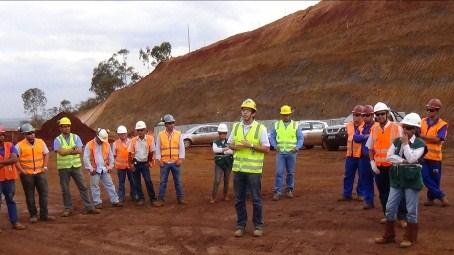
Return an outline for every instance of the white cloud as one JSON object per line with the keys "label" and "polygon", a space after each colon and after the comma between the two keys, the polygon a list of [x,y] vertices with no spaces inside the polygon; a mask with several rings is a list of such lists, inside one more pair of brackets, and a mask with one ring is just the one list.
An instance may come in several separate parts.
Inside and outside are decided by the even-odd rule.
{"label": "white cloud", "polygon": [[21,95],[27,88],[38,87],[44,91],[48,100],[48,107],[57,106],[62,99],[67,99],[76,104],[90,96],[89,90],[93,68],[101,61],[105,60],[121,48],[126,48],[131,52],[127,61],[144,75],[147,70],[138,59],[138,50],[147,46],[157,45],[163,41],[169,41],[173,46],[172,56],[187,54],[187,27],[190,27],[191,50],[195,50],[238,33],[252,30],[299,10],[304,9],[317,2],[300,1],[284,2],[229,2],[161,2],[147,1],[85,2],[0,2],[0,89],[0,101],[8,106],[0,108],[0,119],[5,118],[24,117]]}

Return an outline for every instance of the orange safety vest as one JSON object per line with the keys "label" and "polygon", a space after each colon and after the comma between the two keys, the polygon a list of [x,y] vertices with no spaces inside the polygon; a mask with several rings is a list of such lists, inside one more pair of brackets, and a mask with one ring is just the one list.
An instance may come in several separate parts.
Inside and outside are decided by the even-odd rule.
{"label": "orange safety vest", "polygon": [[[90,141],[89,141],[86,146],[88,146],[90,150],[90,161],[92,166],[95,171],[97,167],[95,156],[96,152],[96,143],[97,143],[95,139],[94,139]],[[108,142],[104,142],[102,145],[102,154],[106,168],[109,164],[109,154],[110,146]]]}
{"label": "orange safety vest", "polygon": [[[129,153],[133,154],[133,158],[134,157],[136,145],[139,138],[138,136],[132,138],[129,147]],[[147,150],[154,145],[154,138],[152,135],[148,134],[146,134],[144,138],[146,140],[147,146]],[[149,164],[151,165],[155,165],[153,163],[153,160],[149,160]],[[150,154],[150,151],[149,152]]]}
{"label": "orange safety vest", "polygon": [[121,170],[128,169],[130,168],[129,159],[128,160],[129,157],[128,146],[130,142],[128,139],[126,142],[126,144],[121,141],[121,139],[117,139],[114,143],[113,145],[115,158],[115,167],[117,170]]}
{"label": "orange safety vest", "polygon": [[[427,122],[427,118],[423,118],[421,122],[421,133],[427,136],[432,137],[437,137],[437,134],[440,129],[444,127],[444,126],[448,124],[443,120],[440,117],[436,124],[430,127],[428,126]],[[424,158],[430,160],[442,161],[442,147],[443,141],[439,143],[430,143],[426,142],[426,144],[428,151]]]}
{"label": "orange safety vest", "polygon": [[[0,181],[3,181],[14,180],[18,178],[17,170],[14,164],[11,164],[0,168]],[[10,158],[10,153],[12,146],[14,146],[12,143],[8,142],[4,142],[4,156],[0,155],[0,160],[6,160]]]}
{"label": "orange safety vest", "polygon": [[390,147],[392,143],[395,139],[400,137],[399,129],[400,125],[394,122],[389,122],[389,125],[383,130],[377,121],[371,128],[370,136],[373,140],[374,159],[377,166],[390,166],[393,164],[386,160],[387,152]]}
{"label": "orange safety vest", "polygon": [[160,144],[161,160],[161,161],[165,163],[169,162],[176,161],[179,159],[179,152],[180,140],[181,132],[175,129],[169,137],[169,134],[164,130],[159,133]]}
{"label": "orange safety vest", "polygon": [[19,162],[22,168],[25,172],[25,174],[38,174],[43,172],[44,156],[44,149],[45,145],[44,141],[38,138],[35,138],[34,145],[31,145],[28,140],[24,139],[17,144],[20,151]]}
{"label": "orange safety vest", "polygon": [[[354,142],[353,137],[354,133],[355,135],[355,131],[354,122],[352,121],[347,124],[346,128],[348,137],[347,144],[347,149],[346,156],[349,157],[360,158],[361,156],[361,148],[362,144]],[[361,132],[363,128],[364,124],[362,122],[358,128]]]}

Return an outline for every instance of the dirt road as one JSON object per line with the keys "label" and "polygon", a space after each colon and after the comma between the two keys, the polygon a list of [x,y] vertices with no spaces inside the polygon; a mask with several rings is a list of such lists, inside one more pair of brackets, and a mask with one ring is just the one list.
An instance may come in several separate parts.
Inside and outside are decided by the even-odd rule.
{"label": "dirt road", "polygon": [[[168,200],[164,208],[153,208],[149,205],[140,207],[128,200],[123,208],[104,208],[101,215],[83,215],[81,202],[77,191],[72,183],[72,193],[77,209],[76,215],[68,218],[57,217],[57,221],[49,223],[28,224],[28,216],[22,189],[20,182],[16,184],[18,207],[22,221],[28,225],[29,229],[21,232],[11,230],[7,218],[5,204],[0,210],[0,254],[35,254],[229,254],[420,254],[429,255],[454,254],[454,206],[443,208],[437,206],[429,208],[421,206],[419,218],[420,222],[420,232],[417,246],[406,250],[398,249],[397,244],[383,245],[374,245],[373,238],[381,235],[383,226],[378,223],[382,214],[376,194],[376,208],[368,211],[362,210],[360,202],[337,202],[341,189],[343,173],[343,160],[344,152],[328,152],[319,148],[301,151],[298,161],[296,181],[296,197],[275,202],[271,200],[274,168],[274,152],[267,155],[263,180],[264,214],[266,227],[264,237],[254,239],[250,221],[246,233],[241,239],[233,237],[236,216],[232,201],[217,203],[213,205],[208,203],[213,177],[213,165],[210,148],[190,148],[183,169],[183,184],[189,205],[181,206],[176,204],[175,193],[171,184],[168,188]],[[49,207],[51,214],[58,215],[62,209],[62,200],[54,160],[49,175]],[[453,150],[447,150],[443,173],[443,186],[448,195],[454,198],[454,163]],[[156,168],[151,171],[156,190],[157,188],[158,172]],[[106,193],[103,189],[104,205],[108,204]],[[399,240],[403,233],[402,229],[396,229]],[[424,199],[425,190],[420,195],[420,202]],[[252,215],[250,203],[247,211]]]}

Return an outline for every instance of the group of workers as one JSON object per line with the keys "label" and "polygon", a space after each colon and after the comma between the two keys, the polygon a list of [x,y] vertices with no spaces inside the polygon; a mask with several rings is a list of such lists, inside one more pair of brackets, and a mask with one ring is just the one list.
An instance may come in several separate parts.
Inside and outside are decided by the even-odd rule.
{"label": "group of workers", "polygon": [[347,124],[346,129],[348,135],[342,196],[339,201],[353,201],[352,193],[356,172],[358,172],[357,193],[358,200],[364,201],[363,210],[374,208],[374,179],[377,188],[384,217],[380,222],[386,225],[384,235],[374,241],[378,244],[395,242],[395,232],[394,227],[397,220],[406,231],[399,246],[403,248],[412,246],[417,241],[418,225],[418,195],[425,184],[427,188],[427,199],[424,203],[425,206],[433,206],[435,200],[440,200],[442,207],[449,206],[448,199],[440,187],[442,159],[442,145],[446,138],[448,125],[439,115],[442,105],[440,99],[432,98],[426,105],[427,117],[422,119],[417,113],[408,113],[400,123],[390,120],[390,108],[385,104],[379,101],[375,106],[369,105],[357,105],[352,109],[353,120]]}
{"label": "group of workers", "polygon": [[[377,187],[381,204],[385,217],[382,221],[386,227],[384,237],[376,238],[375,243],[395,242],[394,226],[397,218],[405,222],[406,232],[400,247],[410,247],[416,240],[418,229],[418,193],[423,187],[423,182],[428,189],[426,206],[434,206],[434,200],[440,200],[443,207],[449,205],[447,198],[440,188],[442,149],[447,133],[447,123],[439,117],[441,103],[439,99],[431,99],[426,106],[428,117],[421,119],[417,113],[407,114],[400,123],[390,121],[390,108],[380,101],[374,107],[358,105],[353,108],[353,119],[346,127],[348,136],[343,191],[340,201],[351,201],[356,171],[358,175],[357,195],[364,203],[363,209],[374,209],[374,179]],[[95,137],[85,145],[85,150],[79,136],[71,132],[71,121],[65,117],[59,120],[60,135],[54,139],[53,149],[57,154],[57,165],[63,198],[64,210],[61,216],[66,217],[73,213],[69,184],[70,178],[74,178],[87,214],[98,214],[103,207],[100,192],[100,180],[106,189],[113,207],[122,207],[125,200],[125,182],[127,177],[130,184],[130,197],[142,206],[145,200],[141,182],[143,177],[151,205],[155,207],[164,206],[168,176],[172,172],[178,204],[186,204],[181,179],[181,165],[185,157],[185,150],[181,132],[175,129],[175,119],[168,113],[163,118],[165,129],[155,138],[147,132],[146,124],[139,120],[135,126],[136,136],[129,140],[126,126],[117,127],[118,138],[111,146],[108,141],[108,130],[98,129]],[[212,145],[215,165],[213,186],[210,203],[216,203],[217,195],[221,180],[224,179],[223,199],[228,201],[229,179],[233,170],[234,202],[237,218],[234,236],[239,237],[244,235],[247,222],[246,199],[250,196],[253,209],[252,219],[254,226],[253,236],[263,236],[263,215],[261,185],[264,157],[272,145],[276,150],[276,167],[273,200],[278,202],[284,193],[287,198],[294,198],[294,180],[297,154],[304,141],[304,137],[296,121],[291,119],[292,109],[287,104],[280,108],[281,119],[274,124],[269,137],[266,127],[254,119],[257,111],[256,103],[251,99],[246,99],[241,105],[241,121],[234,123],[229,136],[227,125],[221,123],[218,127],[219,138]],[[15,146],[4,140],[4,130],[0,129],[0,190],[5,195],[10,221],[14,229],[26,229],[17,219],[17,211],[14,199],[14,182],[19,172],[25,195],[31,223],[39,221],[34,199],[35,187],[39,196],[39,219],[43,221],[56,220],[47,212],[47,168],[49,151],[45,143],[35,136],[35,129],[28,123],[21,126],[21,132],[26,137]],[[159,193],[155,193],[149,169],[156,161],[160,168]],[[90,175],[91,200],[81,172],[82,163]],[[110,173],[113,168],[117,170],[119,185],[115,188]]]}

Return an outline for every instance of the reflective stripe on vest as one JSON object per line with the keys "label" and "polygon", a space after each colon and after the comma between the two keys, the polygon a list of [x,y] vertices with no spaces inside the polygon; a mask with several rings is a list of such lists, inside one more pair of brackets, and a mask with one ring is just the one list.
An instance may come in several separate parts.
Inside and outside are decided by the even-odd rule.
{"label": "reflective stripe on vest", "polygon": [[115,141],[113,145],[115,158],[115,167],[117,170],[121,170],[128,169],[130,166],[128,162],[129,155],[128,148],[130,142],[127,138],[126,143],[122,143],[121,139],[119,139]]}
{"label": "reflective stripe on vest", "polygon": [[180,140],[181,132],[175,129],[169,137],[168,133],[164,130],[159,133],[160,144],[161,160],[163,162],[175,161],[179,159],[179,149],[180,143],[179,145]]}
{"label": "reflective stripe on vest", "polygon": [[[257,151],[252,148],[242,148],[238,150],[235,150],[233,155],[234,159],[232,171],[236,172],[253,173],[262,173],[264,156],[264,153]],[[260,136],[263,129],[263,125],[258,123],[259,122],[254,121],[251,126],[247,134],[244,135],[243,123],[235,123],[233,128],[234,132],[233,136],[235,144],[240,144],[244,139],[255,146],[260,146]]]}
{"label": "reflective stripe on vest", "polygon": [[[66,169],[74,167],[74,168],[78,168],[82,166],[80,156],[79,154],[71,155],[67,155],[63,156],[58,153],[57,154],[57,168],[60,169]],[[75,147],[76,147],[75,139],[75,135],[71,132],[69,135],[69,145],[66,140],[66,139],[62,134],[57,137],[58,141],[59,139],[60,147],[63,149],[71,149]]]}
{"label": "reflective stripe on vest", "polygon": [[[427,122],[427,118],[423,118],[421,122],[421,133],[429,137],[433,137],[433,138],[437,137],[439,130],[448,124],[443,120],[440,117],[436,124],[430,127],[428,126]],[[426,142],[426,144],[428,151],[424,158],[430,160],[442,161],[442,146],[443,142],[437,143],[430,143]]]}
{"label": "reflective stripe on vest", "polygon": [[[95,139],[94,139],[90,141],[89,141],[86,146],[88,146],[90,150],[90,162],[94,170],[98,169],[97,168],[96,157],[95,158],[96,152],[96,147],[97,149],[96,143],[97,143]],[[108,142],[103,142],[102,147],[102,155],[106,168],[109,164],[109,151],[110,147]]]}
{"label": "reflective stripe on vest", "polygon": [[392,163],[386,160],[387,152],[392,143],[396,138],[400,137],[399,130],[399,125],[394,122],[390,122],[388,126],[383,130],[377,121],[371,128],[371,134],[373,141],[374,159],[377,166],[391,166]]}
{"label": "reflective stripe on vest", "polygon": [[22,168],[26,174],[36,174],[41,173],[44,161],[44,153],[43,155],[44,144],[43,140],[39,139],[40,138],[35,138],[34,144],[33,146],[25,139],[19,142],[18,145],[20,151],[19,162]]}
{"label": "reflective stripe on vest", "polygon": [[286,128],[284,122],[281,120],[275,123],[276,136],[277,146],[278,151],[283,152],[288,152],[295,148],[297,143],[296,130],[297,132],[297,126],[295,121],[291,120],[289,124],[288,124]]}
{"label": "reflective stripe on vest", "polygon": [[[17,171],[15,166],[16,165],[12,164],[0,168],[0,181],[13,180],[17,179],[18,177]],[[15,146],[11,143],[9,142],[4,142],[4,156],[0,155],[0,161],[11,159],[10,158],[11,153],[10,153],[12,146]]]}
{"label": "reflective stripe on vest", "polygon": [[[361,157],[361,148],[362,144],[354,142],[353,137],[354,133],[355,135],[355,131],[354,122],[352,121],[347,124],[346,128],[348,137],[347,144],[347,149],[346,156],[348,157],[352,157],[357,158]],[[364,125],[364,123],[362,123],[358,128],[360,133],[361,133]]]}

